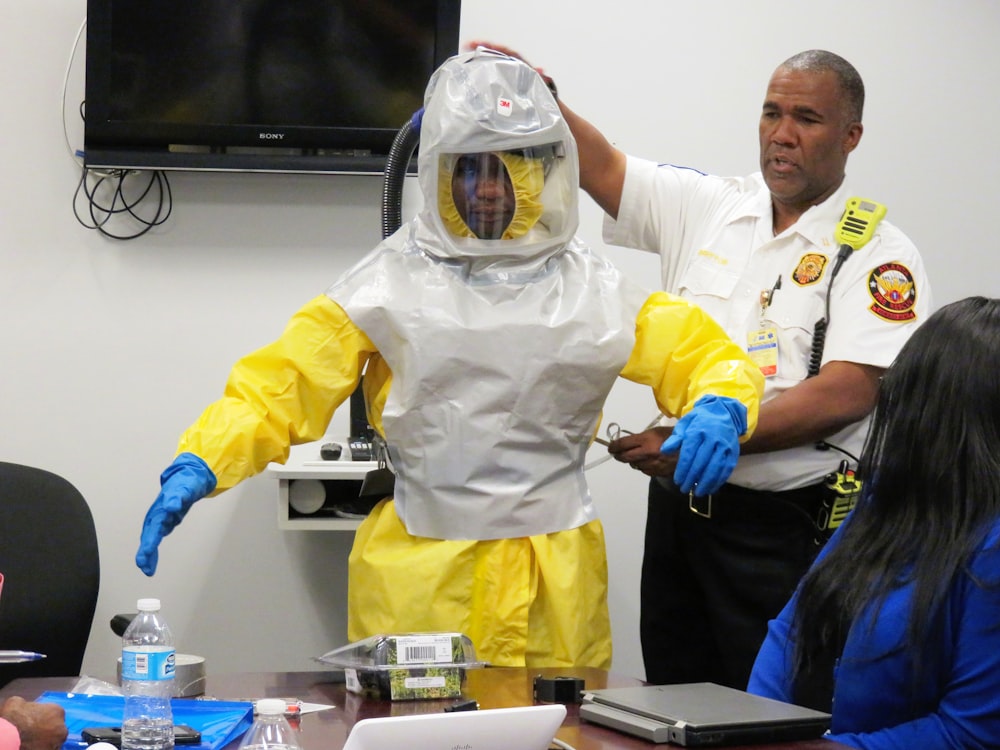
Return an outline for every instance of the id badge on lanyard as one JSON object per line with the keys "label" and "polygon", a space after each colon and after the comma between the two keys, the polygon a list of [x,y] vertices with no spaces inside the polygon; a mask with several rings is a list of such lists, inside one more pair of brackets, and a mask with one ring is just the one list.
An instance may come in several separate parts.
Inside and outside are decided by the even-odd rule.
{"label": "id badge on lanyard", "polygon": [[778,371],[778,339],[776,327],[767,323],[765,319],[765,314],[773,299],[774,294],[781,286],[781,276],[779,275],[773,288],[761,290],[759,301],[760,307],[759,327],[755,330],[750,331],[747,336],[747,352],[749,357],[758,367],[765,377],[774,377]]}

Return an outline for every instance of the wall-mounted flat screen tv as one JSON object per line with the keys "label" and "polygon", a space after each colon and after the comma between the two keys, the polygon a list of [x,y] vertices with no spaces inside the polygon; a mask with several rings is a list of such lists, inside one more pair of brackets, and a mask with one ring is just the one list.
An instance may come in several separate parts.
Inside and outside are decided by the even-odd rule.
{"label": "wall-mounted flat screen tv", "polygon": [[90,168],[114,168],[351,173],[381,171],[396,133],[418,108],[431,73],[458,48],[460,0],[88,0],[84,164]]}

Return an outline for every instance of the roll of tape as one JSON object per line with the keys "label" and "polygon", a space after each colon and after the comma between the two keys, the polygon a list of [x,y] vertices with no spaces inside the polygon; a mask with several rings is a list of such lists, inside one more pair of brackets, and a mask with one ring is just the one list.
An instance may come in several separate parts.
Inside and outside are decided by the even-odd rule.
{"label": "roll of tape", "polygon": [[302,479],[297,479],[289,482],[288,493],[289,506],[298,513],[306,515],[316,513],[323,505],[326,499],[326,491],[322,480]]}
{"label": "roll of tape", "polygon": [[175,684],[174,693],[175,697],[189,697],[204,694],[205,690],[206,670],[204,657],[188,654],[177,653],[175,664]]}
{"label": "roll of tape", "polygon": [[546,678],[540,675],[534,678],[533,687],[533,693],[535,701],[545,703],[553,703],[572,704],[581,703],[582,696],[585,686],[585,681],[579,678],[571,677],[562,677]]}

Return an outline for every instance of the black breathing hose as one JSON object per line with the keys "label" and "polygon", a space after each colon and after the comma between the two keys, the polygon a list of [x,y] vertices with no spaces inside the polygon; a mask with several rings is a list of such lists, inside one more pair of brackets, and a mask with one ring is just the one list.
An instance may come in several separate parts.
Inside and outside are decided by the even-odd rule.
{"label": "black breathing hose", "polygon": [[[382,239],[387,238],[401,226],[402,198],[404,179],[407,173],[410,161],[419,141],[419,128],[423,113],[422,109],[417,112],[398,130],[386,159],[381,205],[382,227]],[[350,429],[352,437],[360,436],[371,440],[374,431],[368,424],[362,385],[360,383],[350,397]]]}
{"label": "black breathing hose", "polygon": [[392,143],[386,160],[382,199],[382,239],[387,238],[401,227],[402,197],[404,179],[407,173],[410,161],[419,141],[419,129],[423,111],[419,110],[398,131]]}

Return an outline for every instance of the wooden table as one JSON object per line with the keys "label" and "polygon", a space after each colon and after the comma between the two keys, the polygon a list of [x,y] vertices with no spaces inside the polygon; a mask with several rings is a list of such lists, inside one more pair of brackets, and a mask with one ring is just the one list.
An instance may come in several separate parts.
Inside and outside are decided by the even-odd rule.
{"label": "wooden table", "polygon": [[[305,750],[340,750],[355,722],[367,718],[441,711],[459,699],[424,701],[381,701],[363,697],[346,691],[342,671],[327,672],[255,673],[208,675],[205,695],[225,700],[253,700],[266,697],[297,698],[304,702],[331,705],[335,708],[304,715],[293,723],[301,732],[301,743]],[[533,678],[540,674],[547,677],[568,676],[584,679],[586,690],[641,685],[642,681],[590,668],[555,669],[489,668],[467,670],[463,691],[463,697],[475,698],[483,709],[529,705],[533,703]],[[580,720],[577,705],[568,705],[567,717],[556,737],[579,750],[651,750],[674,747],[670,745],[659,745]],[[76,678],[21,678],[0,689],[0,700],[12,694],[33,699],[46,690],[65,692],[75,686]],[[818,740],[739,746],[739,750],[837,750],[846,746],[826,740]]]}

